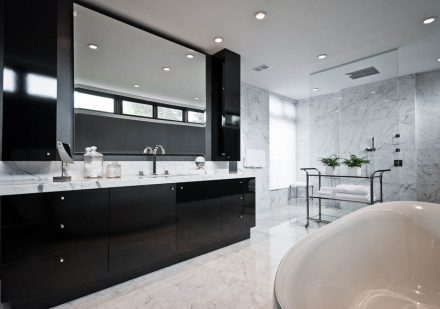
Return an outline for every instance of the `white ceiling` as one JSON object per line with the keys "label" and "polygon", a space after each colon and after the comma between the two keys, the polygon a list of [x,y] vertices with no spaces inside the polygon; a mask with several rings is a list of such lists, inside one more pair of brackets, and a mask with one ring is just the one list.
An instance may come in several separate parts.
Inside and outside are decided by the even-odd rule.
{"label": "white ceiling", "polygon": [[[424,18],[435,15],[440,16],[440,0],[221,0],[214,0],[85,0],[96,5],[179,39],[190,43],[209,53],[213,53],[223,48],[228,48],[242,55],[242,80],[246,82],[292,98],[303,98],[309,96],[309,74],[389,50],[404,46],[416,40],[435,35],[440,32],[440,22],[425,26],[421,22]],[[259,73],[249,70],[259,64],[267,64],[274,68]],[[258,22],[252,15],[259,10],[265,10],[268,14],[267,18]],[[216,36],[222,36],[224,40],[223,44],[216,44],[211,39]],[[330,56],[325,61],[319,61],[316,56],[324,52]],[[420,57],[416,49],[407,51],[409,55]],[[440,62],[436,63],[440,69]]]}

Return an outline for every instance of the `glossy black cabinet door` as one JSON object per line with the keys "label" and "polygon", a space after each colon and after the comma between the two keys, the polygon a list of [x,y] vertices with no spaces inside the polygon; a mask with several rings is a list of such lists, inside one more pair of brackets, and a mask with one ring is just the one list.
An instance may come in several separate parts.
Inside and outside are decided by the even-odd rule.
{"label": "glossy black cabinet door", "polygon": [[176,220],[175,216],[176,198],[174,184],[133,187],[110,189],[110,239],[109,258],[110,272],[115,273],[140,269],[176,253]]}
{"label": "glossy black cabinet door", "polygon": [[3,89],[3,144],[2,148],[3,160],[53,160],[57,157],[55,153],[56,135],[57,74],[57,17],[58,11],[57,0],[3,0],[4,4],[4,65],[3,70],[5,83]]}
{"label": "glossy black cabinet door", "polygon": [[221,241],[221,190],[220,181],[210,181],[208,182],[199,182],[181,183],[177,184],[177,246],[178,252],[183,253],[189,252],[204,248],[217,242]]}
{"label": "glossy black cabinet door", "polygon": [[1,201],[1,265],[20,261],[30,258],[39,257],[56,253],[107,244],[108,224],[108,190],[89,190],[58,193],[46,193],[11,196],[2,196]]}
{"label": "glossy black cabinet door", "polygon": [[105,279],[108,269],[108,246],[106,245],[68,252],[62,252],[52,255],[39,258],[32,258],[27,261],[5,265],[0,267],[0,272],[2,283],[2,302],[8,302],[12,304],[12,308],[45,308],[62,303],[72,298],[73,295],[80,296],[85,294],[93,288],[95,284],[101,280]]}
{"label": "glossy black cabinet door", "polygon": [[240,62],[240,55],[226,49],[212,55],[212,104],[211,123],[212,153],[213,160],[218,161],[240,161],[240,99],[241,91]]}
{"label": "glossy black cabinet door", "polygon": [[47,193],[7,196],[1,197],[1,254],[0,277],[2,284],[2,301],[11,303],[13,308],[40,308],[58,304],[70,299],[74,295],[80,295],[78,291],[88,292],[98,282],[105,279],[108,269],[108,223],[109,219],[108,204],[109,191],[105,189],[95,190],[74,191],[59,193]]}

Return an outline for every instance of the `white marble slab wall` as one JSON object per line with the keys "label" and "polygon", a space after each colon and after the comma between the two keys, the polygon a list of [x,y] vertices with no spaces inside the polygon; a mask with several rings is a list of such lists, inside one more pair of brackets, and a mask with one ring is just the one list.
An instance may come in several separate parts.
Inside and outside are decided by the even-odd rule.
{"label": "white marble slab wall", "polygon": [[419,200],[440,203],[440,71],[435,71],[416,75],[416,89],[417,93],[416,100],[416,130],[417,170],[417,199]]}
{"label": "white marble slab wall", "polygon": [[[308,99],[298,101],[297,109],[298,113],[297,128],[298,143],[297,154],[298,179],[304,179],[304,173],[299,171],[300,167],[311,166],[323,169],[317,159],[335,153],[347,158],[352,153],[357,155],[366,156],[372,161],[371,165],[363,170],[363,174],[376,169],[391,169],[392,171],[384,176],[384,200],[414,200],[420,195],[416,192],[418,182],[422,181],[422,176],[416,163],[418,153],[416,147],[416,112],[421,113],[421,108],[417,112],[415,103],[416,93],[416,81],[413,75],[400,77],[356,87],[344,89],[336,93],[314,96]],[[432,80],[433,76],[429,75],[422,80],[426,85],[430,90],[430,97],[425,99],[432,102],[435,97],[435,84]],[[365,152],[366,147],[370,146],[372,136],[375,137],[376,152]],[[403,160],[403,167],[394,167],[393,162],[398,159]],[[437,132],[436,138],[440,139],[440,128],[431,128],[430,132]],[[340,167],[339,172],[344,173],[344,167]],[[401,138],[394,138],[395,134],[400,134]],[[429,170],[433,169],[434,163],[429,165]],[[440,119],[431,123],[440,124]],[[398,147],[401,152],[395,152]],[[301,136],[309,137],[300,139]]]}
{"label": "white marble slab wall", "polygon": [[239,164],[239,168],[244,169],[243,164],[243,160],[246,149],[257,149],[265,151],[266,162],[265,167],[254,169],[257,176],[256,191],[256,202],[257,208],[271,208],[269,193],[269,91],[248,84],[242,83],[241,92],[241,156],[242,160]]}

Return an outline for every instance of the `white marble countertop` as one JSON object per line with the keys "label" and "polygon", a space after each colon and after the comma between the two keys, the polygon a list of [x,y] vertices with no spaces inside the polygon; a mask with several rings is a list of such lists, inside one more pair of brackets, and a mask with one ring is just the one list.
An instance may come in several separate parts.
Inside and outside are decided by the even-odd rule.
{"label": "white marble countertop", "polygon": [[242,178],[255,177],[255,174],[250,172],[240,172],[236,173],[217,173],[205,175],[184,175],[134,176],[123,176],[119,178],[77,179],[73,178],[70,182],[53,182],[52,178],[28,179],[22,179],[0,180],[0,196],[22,194],[64,191],[92,189],[133,186],[146,185],[187,182]]}

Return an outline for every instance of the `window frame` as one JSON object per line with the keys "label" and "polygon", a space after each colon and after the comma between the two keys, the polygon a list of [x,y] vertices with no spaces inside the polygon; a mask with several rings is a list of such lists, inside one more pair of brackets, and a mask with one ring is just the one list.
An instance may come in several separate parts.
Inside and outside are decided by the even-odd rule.
{"label": "window frame", "polygon": [[[113,99],[114,105],[114,113],[84,108],[73,108],[78,109],[92,111],[101,113],[106,114],[110,114],[119,115],[137,118],[142,119],[151,119],[174,123],[181,123],[199,125],[206,125],[206,116],[205,118],[205,123],[193,122],[188,121],[188,112],[191,111],[206,114],[206,110],[191,108],[168,104],[165,104],[131,97],[123,95],[118,95],[109,93],[102,91],[93,90],[85,88],[77,87],[73,91],[91,95],[104,97]],[[136,115],[124,114],[123,109],[123,101],[129,101],[135,103],[143,104],[152,106],[153,110],[153,115],[152,117]],[[176,120],[160,118],[158,116],[158,107],[170,108],[171,109],[182,110],[182,121]]]}

